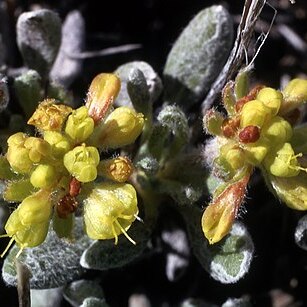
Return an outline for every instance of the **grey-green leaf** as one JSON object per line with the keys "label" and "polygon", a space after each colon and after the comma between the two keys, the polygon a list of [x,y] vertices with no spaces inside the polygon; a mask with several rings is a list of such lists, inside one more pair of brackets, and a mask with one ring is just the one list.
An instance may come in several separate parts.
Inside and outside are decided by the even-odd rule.
{"label": "grey-green leaf", "polygon": [[196,208],[193,210],[190,206],[189,210],[184,209],[183,216],[187,224],[188,233],[194,254],[195,254],[201,264],[215,280],[225,284],[235,283],[243,277],[249,270],[253,255],[254,247],[252,240],[245,226],[236,220],[229,234],[221,241],[213,245],[210,246],[202,231],[200,223],[202,212]]}
{"label": "grey-green leaf", "polygon": [[58,287],[60,288],[45,289],[41,290],[31,290],[31,307],[60,307],[63,296],[62,295],[63,290],[62,287]]}
{"label": "grey-green leaf", "polygon": [[121,90],[116,100],[116,104],[120,106],[126,105],[132,107],[132,103],[127,90],[127,84],[129,77],[130,73],[135,69],[140,70],[143,74],[146,80],[150,97],[150,103],[155,102],[160,95],[162,91],[162,83],[160,78],[150,65],[148,63],[140,61],[133,61],[135,62],[130,62],[122,65],[117,68],[115,72],[121,80]]}
{"label": "grey-green leaf", "polygon": [[64,288],[63,294],[65,299],[73,306],[77,307],[81,305],[86,298],[90,297],[94,297],[100,299],[104,299],[104,293],[100,285],[94,281],[90,280],[79,280],[71,283]]}
{"label": "grey-green leaf", "polygon": [[25,12],[20,15],[17,22],[17,43],[25,62],[28,67],[39,72],[43,79],[47,78],[50,70],[56,58],[61,42],[61,21],[58,15],[53,11],[45,9],[37,10],[31,12]]}
{"label": "grey-green leaf", "polygon": [[233,42],[233,26],[231,17],[225,8],[219,5],[215,5],[200,11],[187,26],[176,41],[168,56],[164,70],[165,100],[169,103],[176,103],[185,109],[189,108],[203,98],[209,90],[211,85],[218,75],[227,59]]}
{"label": "grey-green leaf", "polygon": [[223,283],[227,284],[236,282],[240,279],[248,272],[251,262],[254,250],[254,246],[251,238],[247,230],[243,224],[239,222],[235,222],[228,236],[219,244],[214,245],[209,247],[211,255],[210,268],[210,275],[215,279]]}
{"label": "grey-green leaf", "polygon": [[60,84],[66,88],[68,88],[72,84],[76,77],[81,73],[83,62],[80,58],[74,56],[84,51],[85,43],[85,22],[80,11],[74,10],[67,14],[63,24],[62,31],[62,40],[59,52],[54,64],[50,73],[51,78],[55,80]]}
{"label": "grey-green leaf", "polygon": [[253,306],[251,302],[250,301],[249,297],[244,297],[240,298],[228,298],[226,302],[225,301],[221,307],[251,307]]}
{"label": "grey-green leaf", "polygon": [[148,116],[151,112],[150,96],[149,89],[147,84],[146,79],[142,71],[138,69],[132,69],[128,77],[127,88],[128,93],[131,101],[136,111],[142,113],[146,116]]}
{"label": "grey-green leaf", "polygon": [[217,305],[210,303],[207,302],[201,299],[193,298],[187,298],[189,299],[185,299],[180,305],[180,307],[218,307]]}
{"label": "grey-green leaf", "polygon": [[[19,257],[18,259],[29,267],[32,274],[30,281],[30,285],[31,289],[43,289],[59,287],[67,283],[80,277],[84,270],[79,264],[79,261],[83,251],[93,242],[83,233],[83,222],[81,218],[75,220],[76,222],[74,233],[75,241],[69,242],[58,238],[54,231],[50,230],[44,243],[37,247],[25,249]],[[14,259],[19,249],[16,245],[11,250],[4,262],[2,273],[3,278],[6,283],[10,285],[16,285],[16,271],[14,263]]]}
{"label": "grey-green leaf", "polygon": [[81,258],[80,263],[84,268],[102,270],[108,270],[106,269],[121,267],[140,257],[143,252],[147,246],[151,233],[151,229],[147,228],[146,224],[136,221],[128,231],[129,236],[137,243],[134,246],[124,235],[120,235],[117,246],[114,244],[114,240],[99,240],[95,242],[86,250],[84,252]]}
{"label": "grey-green leaf", "polygon": [[39,102],[43,98],[42,87],[42,83],[41,78],[37,71],[33,70],[28,70],[14,80],[14,86],[17,97],[20,104],[23,110],[26,115],[27,119],[32,115],[36,108]]}
{"label": "grey-green leaf", "polygon": [[298,224],[295,230],[295,236],[294,234],[296,244],[300,247],[305,250],[307,250],[307,215],[304,215],[298,222]]}
{"label": "grey-green leaf", "polygon": [[80,307],[107,307],[109,306],[104,299],[101,299],[93,297],[90,297],[85,299]]}
{"label": "grey-green leaf", "polygon": [[[7,108],[9,100],[9,92],[7,82],[7,78],[0,74],[0,112],[4,111]],[[1,54],[1,49],[0,52]]]}

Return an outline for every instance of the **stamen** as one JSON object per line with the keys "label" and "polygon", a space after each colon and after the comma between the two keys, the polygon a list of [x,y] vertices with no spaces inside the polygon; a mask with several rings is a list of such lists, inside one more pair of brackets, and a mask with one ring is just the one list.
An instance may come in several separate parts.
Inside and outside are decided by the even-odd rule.
{"label": "stamen", "polygon": [[115,245],[119,244],[118,243],[118,236],[115,230],[113,222],[111,228],[112,226],[112,232],[114,236],[115,240]]}
{"label": "stamen", "polygon": [[304,154],[300,153],[298,154],[297,154],[293,156],[289,156],[289,158],[287,162],[289,166],[288,166],[290,169],[299,170],[303,171],[307,173],[307,168],[304,168],[300,166],[292,166],[290,163],[291,160],[302,157],[303,155]]}
{"label": "stamen", "polygon": [[3,258],[5,254],[6,254],[10,247],[13,243],[15,239],[13,238],[15,237],[12,237],[9,242],[2,254],[1,253],[0,257]]}
{"label": "stamen", "polygon": [[118,221],[119,220],[115,220],[116,225],[117,225],[125,236],[132,244],[136,245],[136,242],[131,238],[120,224]]}
{"label": "stamen", "polygon": [[144,220],[135,214],[134,215],[135,219],[142,223],[144,223]]}
{"label": "stamen", "polygon": [[23,250],[23,248],[20,248],[20,249],[17,254],[15,258],[17,259],[19,257]]}
{"label": "stamen", "polygon": [[131,215],[127,215],[121,214],[117,217],[120,218],[125,219],[128,220],[129,220],[133,217]]}

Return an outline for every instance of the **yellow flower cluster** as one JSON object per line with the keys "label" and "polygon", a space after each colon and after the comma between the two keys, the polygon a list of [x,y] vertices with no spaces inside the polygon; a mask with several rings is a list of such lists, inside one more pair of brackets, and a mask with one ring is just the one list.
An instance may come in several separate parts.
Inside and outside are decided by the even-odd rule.
{"label": "yellow flower cluster", "polygon": [[[82,197],[85,204],[84,213],[85,229],[89,237],[96,239],[107,239],[114,238],[117,244],[119,234],[123,233],[130,241],[134,242],[126,232],[138,215],[136,192],[133,187],[126,183],[133,170],[131,161],[125,157],[114,158],[100,161],[100,151],[117,148],[133,143],[142,131],[144,123],[144,116],[127,107],[120,107],[112,111],[112,103],[120,89],[120,80],[114,74],[100,74],[94,79],[89,91],[87,104],[75,110],[49,99],[42,101],[27,123],[36,127],[39,133],[39,137],[32,137],[20,132],[13,135],[8,139],[8,150],[6,156],[1,157],[1,164],[8,165],[7,176],[1,179],[14,179],[8,183],[4,196],[7,201],[19,201],[22,197],[22,202],[11,215],[5,226],[6,235],[12,238],[9,245],[15,241],[21,249],[36,246],[43,242],[48,231],[50,218],[69,220],[76,210],[78,202],[77,196],[84,190]],[[100,175],[104,181],[99,184],[93,181]],[[64,229],[54,229],[60,233],[65,233]],[[65,223],[53,223],[60,226],[65,227]],[[83,185],[89,183],[88,187],[83,189]]]}
{"label": "yellow flower cluster", "polygon": [[[270,180],[275,182],[274,187],[277,192],[285,201],[289,200],[277,185],[281,178],[295,178],[303,171],[307,171],[299,158],[304,154],[300,152],[296,153],[293,146],[294,125],[297,119],[300,105],[307,101],[307,80],[294,79],[281,91],[269,87],[257,86],[243,97],[236,97],[229,85],[225,87],[223,94],[223,102],[228,114],[226,118],[220,113],[212,109],[208,111],[204,118],[204,127],[211,134],[216,135],[219,145],[219,153],[215,161],[216,171],[226,182],[224,187],[217,192],[203,214],[202,223],[203,230],[210,243],[218,242],[229,232],[241,204],[244,199],[246,187],[250,176],[254,167],[258,167],[269,174]],[[296,207],[292,204],[287,204],[291,207]],[[302,206],[296,208],[302,210]]]}

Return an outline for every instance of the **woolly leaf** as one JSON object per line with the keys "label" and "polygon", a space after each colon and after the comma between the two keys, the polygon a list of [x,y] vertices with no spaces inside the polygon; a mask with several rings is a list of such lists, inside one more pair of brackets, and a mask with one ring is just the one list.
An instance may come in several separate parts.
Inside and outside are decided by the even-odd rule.
{"label": "woolly leaf", "polygon": [[158,161],[154,158],[151,156],[149,155],[141,159],[136,163],[136,167],[141,170],[147,175],[152,176],[158,171],[159,167]]}
{"label": "woolly leaf", "polygon": [[151,230],[147,228],[146,224],[137,221],[133,223],[133,224],[129,230],[129,236],[137,243],[134,245],[129,241],[123,235],[119,236],[117,245],[114,244],[114,240],[99,240],[93,243],[89,248],[85,250],[82,256],[80,261],[81,265],[85,268],[91,269],[104,270],[111,268],[121,267],[129,263],[140,256],[145,249],[150,236]]}
{"label": "woolly leaf", "polygon": [[0,203],[0,233],[1,235],[4,231],[4,227],[7,220],[9,216],[9,210],[6,204],[6,203],[1,200]]}
{"label": "woolly leaf", "polygon": [[[0,112],[4,111],[7,108],[9,100],[9,91],[7,83],[7,79],[1,75],[0,76]],[[0,47],[0,58],[1,56],[1,45]],[[0,60],[0,68],[1,66],[1,58]],[[0,39],[1,41],[1,36]]]}
{"label": "woolly leaf", "polygon": [[179,107],[172,105],[163,108],[158,115],[157,119],[160,124],[165,128],[170,137],[172,137],[172,141],[168,145],[167,151],[169,156],[172,157],[181,150],[181,149],[188,141],[189,136],[189,132],[188,121],[186,116]]}
{"label": "woolly leaf", "polygon": [[127,88],[129,96],[136,111],[143,113],[146,117],[151,111],[151,107],[149,103],[150,97],[150,95],[146,79],[142,71],[138,69],[132,69],[129,75],[127,84]]}
{"label": "woolly leaf", "polygon": [[[50,230],[45,241],[45,242],[39,246],[34,248],[25,249],[19,257],[20,261],[28,266],[31,272],[32,276],[30,280],[30,287],[33,289],[42,289],[59,287],[79,277],[84,271],[79,264],[79,259],[85,249],[89,246],[92,241],[83,233],[83,222],[81,218],[76,220],[74,232],[75,241],[69,242],[58,238],[54,231]],[[2,271],[2,275],[5,282],[10,285],[16,285],[16,271],[14,263],[14,260],[19,248],[14,246],[5,260]]]}
{"label": "woolly leaf", "polygon": [[28,70],[14,80],[14,87],[16,91],[17,97],[20,104],[28,119],[35,110],[39,102],[43,97],[42,93],[41,78],[39,74],[34,70]]}
{"label": "woolly leaf", "polygon": [[107,307],[109,306],[104,299],[101,299],[93,297],[90,297],[85,299],[80,307]]}
{"label": "woolly leaf", "polygon": [[227,299],[227,301],[223,303],[224,304],[220,307],[251,307],[253,306],[250,301],[248,297],[244,297],[242,298],[231,298]]}
{"label": "woolly leaf", "polygon": [[178,38],[168,56],[164,71],[165,91],[166,101],[170,103],[176,103],[183,108],[187,109],[204,97],[210,88],[211,84],[216,78],[223,66],[229,54],[233,39],[233,27],[231,18],[226,9],[221,6],[213,6],[200,11],[187,26]]}
{"label": "woolly leaf", "polygon": [[160,193],[165,193],[169,195],[180,205],[190,205],[194,203],[202,196],[203,192],[199,187],[188,184],[182,183],[178,181],[172,180],[161,179],[157,184],[158,184],[157,189],[158,189]]}
{"label": "woolly leaf", "polygon": [[17,43],[25,62],[28,67],[35,70],[45,79],[49,73],[49,71],[57,55],[61,41],[61,22],[59,17],[54,11],[44,9],[22,13],[19,17],[17,23]]}
{"label": "woolly leaf", "polygon": [[45,289],[41,290],[31,290],[31,307],[40,307],[44,306],[45,307],[61,307],[62,295],[63,290],[62,287],[58,287],[60,288]]}
{"label": "woolly leaf", "polygon": [[74,10],[67,14],[62,27],[62,39],[60,49],[54,64],[50,73],[52,79],[56,80],[60,84],[67,89],[81,72],[82,68],[82,59],[73,56],[79,54],[84,50],[85,42],[85,22],[80,11]]}
{"label": "woolly leaf", "polygon": [[230,232],[223,240],[213,245],[209,245],[202,232],[200,224],[201,214],[200,210],[190,207],[189,210],[184,210],[183,215],[188,227],[188,233],[194,254],[195,254],[201,264],[215,280],[225,284],[235,283],[239,280],[248,272],[252,259],[254,248],[252,240],[245,226],[241,223],[237,221],[234,223]]}
{"label": "woolly leaf", "polygon": [[295,241],[298,246],[305,250],[307,250],[307,215],[304,215],[299,221],[297,226],[295,230]]}
{"label": "woolly leaf", "polygon": [[226,284],[231,283],[235,283],[248,272],[253,255],[254,247],[252,240],[244,225],[238,222],[235,222],[229,234],[222,243],[215,246],[210,247],[211,256],[210,271],[211,276],[215,279],[221,282]]}
{"label": "woolly leaf", "polygon": [[79,280],[71,283],[64,288],[63,297],[73,306],[80,306],[86,298],[92,297],[95,298],[102,299],[104,298],[104,294],[102,289],[99,284],[93,281],[89,280]]}
{"label": "woolly leaf", "polygon": [[185,300],[180,304],[180,307],[218,307],[217,305],[210,303],[204,301],[200,299],[190,298],[189,298]]}
{"label": "woolly leaf", "polygon": [[127,85],[130,75],[133,70],[140,70],[143,74],[145,78],[149,93],[150,97],[150,103],[154,103],[162,92],[162,84],[161,80],[157,74],[150,65],[145,62],[139,61],[133,61],[135,62],[130,62],[122,65],[117,68],[115,72],[119,77],[121,81],[122,86],[116,102],[117,105],[123,105],[132,107],[132,103],[129,95],[127,89]]}

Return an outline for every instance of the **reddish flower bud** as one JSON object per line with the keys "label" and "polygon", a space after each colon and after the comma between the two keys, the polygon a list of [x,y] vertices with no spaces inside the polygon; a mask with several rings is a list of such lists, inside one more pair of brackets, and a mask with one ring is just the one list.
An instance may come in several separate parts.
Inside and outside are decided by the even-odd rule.
{"label": "reddish flower bud", "polygon": [[81,187],[81,182],[77,180],[77,179],[73,177],[70,182],[69,185],[69,194],[71,197],[75,197],[80,193]]}
{"label": "reddish flower bud", "polygon": [[225,137],[229,138],[233,137],[236,133],[240,124],[240,118],[238,117],[237,117],[230,119],[226,119],[223,121],[222,128],[222,132]]}
{"label": "reddish flower bud", "polygon": [[259,139],[260,135],[260,131],[259,127],[251,125],[250,125],[241,130],[239,134],[239,140],[243,143],[253,143],[255,142]]}

